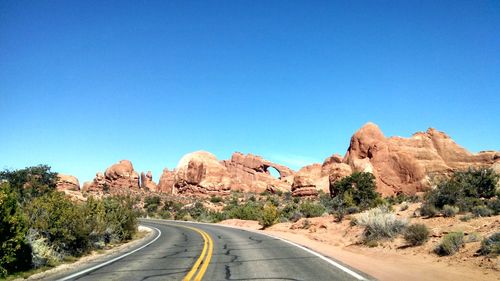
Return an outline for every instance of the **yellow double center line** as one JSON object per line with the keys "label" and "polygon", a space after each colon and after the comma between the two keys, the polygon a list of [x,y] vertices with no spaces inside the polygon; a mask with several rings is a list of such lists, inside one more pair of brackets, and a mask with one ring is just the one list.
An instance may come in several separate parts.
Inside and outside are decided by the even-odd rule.
{"label": "yellow double center line", "polygon": [[[190,281],[192,280],[197,281],[201,281],[207,269],[211,259],[213,250],[213,241],[209,235],[209,234],[202,230],[197,228],[186,226],[182,226],[182,227],[190,229],[200,234],[204,240],[204,244],[202,252],[198,259],[196,261],[192,268],[184,278],[183,281]],[[176,226],[180,226],[177,223]]]}

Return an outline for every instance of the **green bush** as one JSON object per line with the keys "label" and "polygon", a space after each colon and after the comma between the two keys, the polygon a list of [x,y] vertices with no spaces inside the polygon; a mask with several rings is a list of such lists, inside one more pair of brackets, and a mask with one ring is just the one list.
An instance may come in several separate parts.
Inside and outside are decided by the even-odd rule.
{"label": "green bush", "polygon": [[482,198],[491,198],[495,196],[497,183],[500,178],[500,175],[496,174],[492,169],[476,168],[470,168],[466,171],[455,171],[451,177],[438,183],[436,189],[432,190],[427,193],[425,198],[426,204],[432,205],[441,210],[445,205],[458,206],[461,211],[468,211],[477,206],[483,206],[485,202],[479,199]]}
{"label": "green bush", "polygon": [[133,207],[134,203],[130,196],[116,196],[112,197],[108,197],[104,199],[104,204],[106,212],[106,217],[108,228],[108,230],[111,235],[111,239],[117,241],[123,241],[130,240],[136,232],[138,223],[137,218],[137,214]]}
{"label": "green bush", "polygon": [[498,256],[500,253],[500,232],[497,232],[486,238],[481,242],[481,246],[479,252],[481,255],[485,255]]}
{"label": "green bush", "polygon": [[299,205],[294,203],[288,203],[290,204],[286,204],[280,211],[280,216],[285,219],[288,220],[292,220],[292,218],[295,214],[300,213],[299,210]]}
{"label": "green bush", "polygon": [[39,233],[42,237],[47,238],[48,242],[53,246],[56,251],[65,255],[79,255],[85,252],[89,249],[89,242],[88,238],[92,230],[86,224],[83,208],[66,198],[64,194],[60,192],[51,192],[43,195],[32,200],[26,209],[30,227]]}
{"label": "green bush", "polygon": [[252,220],[257,220],[260,218],[262,210],[262,204],[257,202],[256,202],[249,201],[244,204],[240,205],[233,206],[235,205],[229,205],[224,208],[224,212],[226,213],[226,217],[229,218],[233,219]]}
{"label": "green bush", "polygon": [[455,206],[445,205],[444,206],[442,212],[444,217],[453,217],[459,212],[459,208]]}
{"label": "green bush", "polygon": [[144,200],[144,207],[149,214],[156,212],[158,208],[161,203],[161,198],[158,196],[147,196]]}
{"label": "green bush", "polygon": [[316,217],[322,216],[323,214],[326,210],[324,206],[320,204],[307,200],[300,205],[299,209],[302,214],[307,218]]}
{"label": "green bush", "polygon": [[8,182],[0,183],[0,278],[14,272],[25,270],[31,267],[31,249],[27,242],[25,237],[28,227],[26,219],[22,212],[19,202],[19,197],[16,191],[12,188]]}
{"label": "green bush", "polygon": [[435,217],[438,213],[438,211],[435,206],[431,203],[423,203],[420,209],[420,215],[426,217],[430,218],[431,217]]}
{"label": "green bush", "polygon": [[222,198],[218,196],[213,196],[210,198],[210,202],[214,203],[218,203],[222,202]]}
{"label": "green bush", "polygon": [[493,211],[494,215],[499,215],[500,213],[500,200],[497,196],[497,198],[494,198],[488,201],[487,202],[487,207]]}
{"label": "green bush", "polygon": [[263,228],[266,228],[273,225],[278,221],[279,215],[278,209],[277,209],[275,205],[268,203],[263,208],[262,213],[259,219],[259,224],[263,226]]}
{"label": "green bush", "polygon": [[57,181],[57,173],[50,171],[50,167],[46,165],[37,165],[39,166],[27,167],[28,168],[13,171],[5,170],[0,173],[0,182],[5,181],[9,182],[10,186],[18,192],[21,201],[29,201],[30,198],[40,196],[48,192],[55,190]]}
{"label": "green bush", "polygon": [[343,202],[345,207],[357,206],[363,210],[368,208],[375,207],[380,196],[376,191],[375,177],[370,173],[364,173],[356,172],[349,176],[344,178],[330,185],[330,193],[332,198],[339,197],[341,202]]}
{"label": "green bush", "polygon": [[366,227],[365,228],[363,233],[364,237],[364,241],[376,240],[385,239],[391,239],[401,232],[405,228],[407,223],[406,220],[399,219],[398,217],[385,206],[371,209],[360,214],[356,217],[358,225]]}
{"label": "green bush", "polygon": [[428,239],[429,235],[429,231],[425,224],[413,224],[409,226],[408,226],[404,232],[404,238],[407,243],[412,246],[416,246],[424,244]]}
{"label": "green bush", "polygon": [[444,236],[440,244],[434,249],[435,253],[441,256],[444,256],[451,255],[457,252],[464,244],[464,234],[461,232],[452,232]]}
{"label": "green bush", "polygon": [[477,217],[488,217],[494,215],[494,211],[485,206],[476,206],[471,209],[472,213]]}

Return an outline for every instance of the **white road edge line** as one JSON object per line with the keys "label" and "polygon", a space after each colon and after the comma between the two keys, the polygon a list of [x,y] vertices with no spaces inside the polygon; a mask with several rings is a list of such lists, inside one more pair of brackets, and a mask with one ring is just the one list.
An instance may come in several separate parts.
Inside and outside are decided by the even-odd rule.
{"label": "white road edge line", "polygon": [[158,231],[158,236],[153,239],[153,240],[142,246],[130,252],[124,254],[106,262],[97,265],[79,272],[73,274],[63,278],[59,279],[56,280],[59,281],[64,281],[72,279],[90,272],[105,266],[119,260],[136,252],[148,246],[153,243],[160,237],[162,233],[158,228],[150,226],[146,227],[152,228]]}
{"label": "white road edge line", "polygon": [[[309,253],[314,255],[350,275],[359,280],[367,280],[366,278],[346,267],[321,254],[303,246],[288,240],[269,234],[252,230],[243,229],[229,226],[225,225],[221,225],[208,223],[196,222],[184,221],[166,220],[158,220],[160,221],[167,221],[187,223],[196,224],[204,224],[208,225],[224,227],[233,229],[237,229],[267,236],[272,238],[277,239],[299,248]],[[152,220],[157,220],[159,219],[149,219]]]}

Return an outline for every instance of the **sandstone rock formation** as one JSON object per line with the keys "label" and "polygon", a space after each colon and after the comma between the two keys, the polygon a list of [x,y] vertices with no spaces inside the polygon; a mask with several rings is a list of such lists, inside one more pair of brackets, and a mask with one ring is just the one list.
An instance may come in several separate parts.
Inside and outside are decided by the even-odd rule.
{"label": "sandstone rock formation", "polygon": [[[315,163],[304,167],[297,172],[294,179],[294,184],[292,186],[292,195],[297,196],[308,196],[312,191],[312,186],[318,191],[320,190],[328,194],[329,190],[330,182],[334,182],[342,178],[351,174],[351,170],[350,166],[342,162],[342,156],[335,154],[326,159],[322,164]],[[307,178],[306,182],[310,182],[310,185],[306,186],[310,191],[299,192],[297,189],[301,188],[300,183],[304,182],[304,178]]]}
{"label": "sandstone rock formation", "polygon": [[174,189],[174,193],[194,195],[228,195],[231,188],[229,174],[225,166],[220,163],[213,154],[203,151],[197,151],[183,156],[176,169]]}
{"label": "sandstone rock formation", "polygon": [[429,185],[429,180],[433,175],[446,174],[454,170],[467,168],[471,166],[491,166],[499,157],[499,153],[490,151],[476,154],[472,154],[458,145],[448,136],[444,133],[431,128],[424,132],[415,133],[411,138],[392,137],[386,138],[376,124],[367,123],[352,136],[349,148],[342,162],[349,165],[353,171],[361,171],[373,173],[377,180],[377,190],[386,196],[402,192],[410,194],[427,189]]}
{"label": "sandstone rock formation", "polygon": [[175,174],[173,171],[169,171],[166,167],[163,171],[162,175],[160,177],[157,188],[157,191],[160,192],[168,194],[172,194],[175,182]]}
{"label": "sandstone rock formation", "polygon": [[80,185],[78,179],[71,175],[59,174],[58,175],[57,174],[58,180],[56,184],[56,189],[60,191],[70,190],[75,191],[79,191],[80,189]]}
{"label": "sandstone rock formation", "polygon": [[144,190],[150,191],[154,192],[157,191],[157,185],[153,180],[151,171],[149,171],[145,174],[144,172],[141,172],[141,188]]}
{"label": "sandstone rock formation", "polygon": [[[231,182],[231,189],[247,192],[254,192],[259,193],[268,190],[290,191],[290,187],[293,181],[294,171],[282,165],[280,165],[264,159],[262,157],[250,154],[245,155],[239,152],[235,152],[229,160],[221,161],[228,171]],[[274,169],[280,174],[279,178],[274,178],[270,173],[270,169]]]}
{"label": "sandstone rock formation", "polygon": [[140,186],[138,173],[134,171],[132,163],[128,160],[122,160],[117,163],[113,165],[106,169],[105,173],[98,172],[92,182],[86,182],[83,187],[83,191],[87,192],[96,191],[100,192],[102,191],[106,192],[111,191],[118,191],[130,189],[138,190]]}
{"label": "sandstone rock formation", "polygon": [[311,196],[317,196],[318,194],[318,190],[317,192],[316,186],[313,182],[310,177],[301,175],[295,175],[294,178],[293,183],[291,187],[292,196],[298,197],[297,196],[303,197],[306,196],[308,197]]}

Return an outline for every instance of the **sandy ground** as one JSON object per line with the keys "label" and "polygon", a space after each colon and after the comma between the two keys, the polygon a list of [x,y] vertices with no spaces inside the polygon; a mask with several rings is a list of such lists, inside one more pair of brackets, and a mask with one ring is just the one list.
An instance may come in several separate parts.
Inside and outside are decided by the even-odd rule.
{"label": "sandy ground", "polygon": [[141,243],[151,235],[152,235],[152,231],[150,228],[139,226],[138,230],[140,234],[139,235],[140,238],[127,243],[123,244],[98,252],[95,251],[86,256],[82,257],[76,261],[71,263],[67,263],[59,265],[51,269],[32,275],[26,279],[18,278],[13,281],[30,280],[37,280],[49,277],[53,274],[71,270],[79,266],[96,260],[102,257],[113,253],[131,248]]}
{"label": "sandy ground", "polygon": [[[475,255],[483,237],[500,230],[500,216],[473,219],[467,222],[460,221],[459,216],[452,218],[437,217],[429,219],[411,218],[414,210],[419,206],[411,205],[408,210],[397,212],[398,216],[406,218],[412,223],[424,223],[431,229],[431,236],[428,242],[422,246],[412,247],[407,247],[402,238],[384,242],[378,246],[372,248],[359,244],[362,234],[362,228],[358,226],[349,226],[349,217],[341,223],[336,223],[332,216],[308,219],[306,224],[304,218],[295,223],[283,223],[277,224],[265,230],[261,230],[256,221],[226,220],[220,224],[260,231],[295,242],[360,270],[380,280],[500,280],[500,258],[491,258]],[[468,243],[455,255],[447,257],[440,257],[433,253],[433,249],[440,241],[443,235],[452,231],[463,231],[466,235],[466,239],[474,233],[481,237],[478,241]]]}

